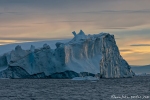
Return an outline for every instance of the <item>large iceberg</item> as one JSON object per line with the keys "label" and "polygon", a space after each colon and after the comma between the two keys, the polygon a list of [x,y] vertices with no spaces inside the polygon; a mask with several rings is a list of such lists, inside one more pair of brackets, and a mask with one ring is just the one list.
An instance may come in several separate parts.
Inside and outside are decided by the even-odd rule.
{"label": "large iceberg", "polygon": [[88,76],[89,75],[99,75],[99,77],[104,78],[114,78],[127,77],[131,77],[135,74],[131,71],[131,69],[127,62],[122,58],[120,54],[114,38],[114,35],[110,35],[109,33],[103,33],[91,35],[85,35],[85,34],[81,29],[80,31],[77,35],[76,32],[72,32],[74,36],[74,38],[70,41],[66,43],[57,42],[56,45],[56,49],[51,49],[50,45],[44,44],[42,48],[36,49],[32,44],[30,49],[28,50],[23,50],[20,46],[16,46],[15,50],[10,51],[12,52],[6,53],[0,57],[0,69],[4,69],[0,71],[0,77],[3,78],[70,78],[79,77],[84,75]]}

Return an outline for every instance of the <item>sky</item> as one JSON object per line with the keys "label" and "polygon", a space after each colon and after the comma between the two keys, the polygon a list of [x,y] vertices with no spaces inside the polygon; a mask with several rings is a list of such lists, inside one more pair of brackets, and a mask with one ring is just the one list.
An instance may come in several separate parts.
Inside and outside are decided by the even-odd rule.
{"label": "sky", "polygon": [[70,38],[74,36],[70,33],[73,31],[79,32],[80,28],[87,34],[94,34],[102,32],[108,32],[115,35],[116,41],[122,55],[125,60],[127,60],[130,65],[145,65],[150,64],[150,0],[0,0],[0,45],[20,42],[37,41],[41,40]]}

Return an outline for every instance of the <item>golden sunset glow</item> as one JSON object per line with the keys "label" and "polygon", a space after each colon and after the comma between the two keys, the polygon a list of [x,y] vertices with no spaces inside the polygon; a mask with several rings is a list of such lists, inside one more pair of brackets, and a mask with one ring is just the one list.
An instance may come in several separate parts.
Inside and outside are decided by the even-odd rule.
{"label": "golden sunset glow", "polygon": [[78,32],[81,28],[86,34],[96,34],[102,32],[106,32],[115,35],[116,41],[122,55],[124,59],[128,61],[130,65],[144,65],[149,64],[150,56],[150,19],[149,21],[150,15],[150,0],[144,0],[144,2],[141,0],[131,0],[130,2],[127,0],[94,0],[96,1],[88,0],[76,0],[69,2],[65,0],[57,2],[54,0],[46,0],[46,2],[40,1],[35,2],[31,1],[20,1],[16,0],[15,4],[11,2],[11,3],[4,1],[0,1],[0,45],[15,43],[34,41],[44,40],[48,40],[56,38],[62,39],[67,38],[72,38],[73,36],[70,32],[74,31]]}

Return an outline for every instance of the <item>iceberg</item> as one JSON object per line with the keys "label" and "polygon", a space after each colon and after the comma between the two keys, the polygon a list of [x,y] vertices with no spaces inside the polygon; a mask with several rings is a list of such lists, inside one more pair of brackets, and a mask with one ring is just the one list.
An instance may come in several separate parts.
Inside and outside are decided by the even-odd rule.
{"label": "iceberg", "polygon": [[1,70],[0,75],[1,78],[63,78],[71,78],[78,77],[82,75],[81,73],[90,73],[93,75],[99,75],[100,78],[115,78],[128,77],[132,77],[134,74],[131,69],[131,68],[128,64],[122,57],[116,44],[115,40],[114,35],[110,35],[109,33],[102,33],[91,35],[86,35],[81,29],[80,31],[77,35],[75,31],[71,33],[73,33],[74,37],[73,39],[66,43],[57,42],[56,44],[56,48],[52,49],[48,44],[44,44],[43,47],[37,49],[35,46],[31,45],[31,48],[28,50],[23,50],[20,46],[16,46],[15,50],[12,50],[11,52],[3,54],[0,58],[0,68],[5,70]]}

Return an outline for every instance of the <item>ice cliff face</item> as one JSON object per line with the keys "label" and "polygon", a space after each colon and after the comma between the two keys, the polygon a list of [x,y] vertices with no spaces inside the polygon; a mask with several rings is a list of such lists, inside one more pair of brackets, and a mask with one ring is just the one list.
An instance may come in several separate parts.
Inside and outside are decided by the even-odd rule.
{"label": "ice cliff face", "polygon": [[114,78],[115,76],[115,78],[124,77],[130,77],[134,75],[134,74],[131,69],[131,68],[128,64],[122,57],[119,52],[119,50],[117,46],[113,35],[110,35],[109,34],[105,35],[102,39],[101,37],[102,41],[102,50],[101,48],[102,55],[102,59],[100,61],[100,75],[101,75],[100,77],[110,78]]}
{"label": "ice cliff face", "polygon": [[62,43],[56,43],[56,49],[51,49],[49,45],[45,44],[44,44],[42,48],[36,50],[34,46],[31,46],[30,50],[24,50],[19,46],[17,46],[14,50],[9,53],[7,53],[0,57],[0,65],[1,69],[3,69],[0,73],[0,77],[3,78],[57,78],[71,78],[84,75],[82,73],[93,74],[91,75],[100,73],[100,77],[105,78],[112,78],[127,77],[131,77],[133,76],[133,72],[131,71],[130,67],[126,61],[122,58],[120,54],[113,35],[111,35],[107,33],[102,33],[95,35],[85,35],[85,33],[81,30],[77,35],[76,32],[73,32],[74,38],[70,41],[69,42],[64,44]]}

